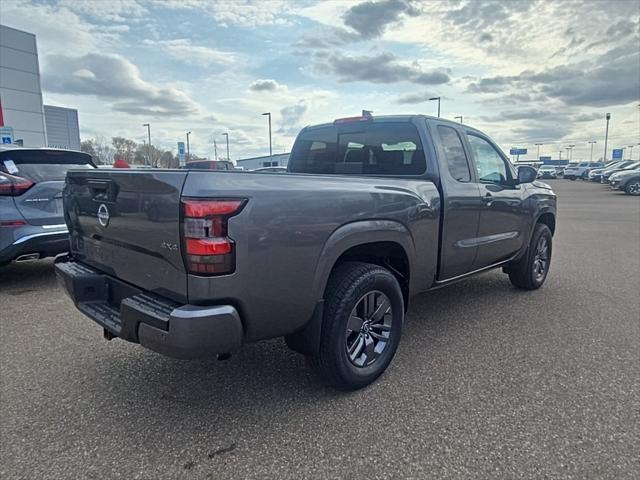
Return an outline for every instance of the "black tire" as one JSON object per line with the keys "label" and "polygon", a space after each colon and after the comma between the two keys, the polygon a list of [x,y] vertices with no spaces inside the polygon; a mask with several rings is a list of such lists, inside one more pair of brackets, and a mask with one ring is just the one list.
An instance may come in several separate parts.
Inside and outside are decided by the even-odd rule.
{"label": "black tire", "polygon": [[570,177],[565,177],[572,181],[575,181],[576,179],[576,177],[574,176],[568,176]]}
{"label": "black tire", "polygon": [[[345,262],[337,267],[331,275],[325,293],[325,301],[319,353],[310,359],[311,366],[330,384],[343,390],[354,390],[367,386],[383,373],[391,362],[399,344],[404,316],[404,305],[402,293],[397,280],[390,271],[377,265],[355,262]],[[361,335],[364,343],[360,358],[369,358],[370,364],[356,365],[348,352],[349,339],[357,332],[349,328],[352,315],[366,298],[370,298],[373,294],[373,309],[378,313],[388,303],[391,307],[383,312],[383,322],[390,325],[373,325],[373,319],[371,329],[364,332],[364,325],[369,321],[364,321],[357,334],[358,340]],[[373,350],[368,357],[369,346],[375,342],[374,350],[381,349],[377,355]],[[372,329],[385,327],[384,332]],[[364,319],[366,315],[359,315]]]}
{"label": "black tire", "polygon": [[640,177],[636,178],[634,178],[629,181],[625,187],[624,191],[628,194],[636,196],[640,195]]}
{"label": "black tire", "polygon": [[[530,290],[534,290],[540,288],[544,283],[548,274],[551,262],[552,252],[552,235],[548,226],[544,224],[538,223],[535,227],[527,251],[520,260],[511,264],[508,268],[509,277],[512,284],[519,288]],[[547,250],[546,259],[542,275],[540,274],[539,261],[541,238],[546,242]]]}

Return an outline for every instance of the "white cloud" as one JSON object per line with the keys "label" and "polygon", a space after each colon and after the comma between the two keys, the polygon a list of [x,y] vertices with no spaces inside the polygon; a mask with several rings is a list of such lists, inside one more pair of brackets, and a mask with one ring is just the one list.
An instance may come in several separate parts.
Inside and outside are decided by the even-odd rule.
{"label": "white cloud", "polygon": [[169,56],[174,59],[193,66],[207,66],[216,65],[221,66],[233,64],[236,60],[236,54],[201,45],[193,44],[190,39],[182,38],[183,39],[163,40],[156,41],[146,40],[143,42],[148,45],[156,45],[162,47]]}

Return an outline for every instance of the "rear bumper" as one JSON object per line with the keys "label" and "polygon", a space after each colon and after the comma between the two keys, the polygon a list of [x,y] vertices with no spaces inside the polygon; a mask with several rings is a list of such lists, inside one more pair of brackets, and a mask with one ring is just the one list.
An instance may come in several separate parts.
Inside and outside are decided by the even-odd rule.
{"label": "rear bumper", "polygon": [[174,358],[196,358],[228,353],[240,347],[244,336],[240,317],[235,307],[226,305],[208,306],[180,305],[170,300],[147,292],[78,262],[63,261],[56,264],[55,269],[58,280],[80,311],[104,328],[106,337],[119,337],[125,340],[140,344],[149,349]]}
{"label": "rear bumper", "polygon": [[[63,231],[35,233],[19,238],[0,252],[0,264],[9,262],[23,255],[35,253],[39,254],[41,258],[54,256],[69,251],[69,233],[65,230]],[[12,227],[2,227],[6,229]]]}

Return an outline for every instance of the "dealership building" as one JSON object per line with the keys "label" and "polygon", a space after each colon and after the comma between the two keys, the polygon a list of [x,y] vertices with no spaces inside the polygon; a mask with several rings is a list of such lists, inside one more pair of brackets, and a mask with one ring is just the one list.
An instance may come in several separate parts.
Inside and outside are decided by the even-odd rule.
{"label": "dealership building", "polygon": [[271,156],[262,156],[236,160],[236,165],[243,168],[245,170],[251,170],[259,168],[280,166],[285,167],[288,165],[289,157],[290,153],[284,153],[282,154],[275,154]]}
{"label": "dealership building", "polygon": [[77,110],[44,105],[42,93],[36,38],[33,34],[2,25],[0,25],[0,135],[3,143],[15,143],[30,147],[53,147],[75,149],[80,149],[80,140]]}

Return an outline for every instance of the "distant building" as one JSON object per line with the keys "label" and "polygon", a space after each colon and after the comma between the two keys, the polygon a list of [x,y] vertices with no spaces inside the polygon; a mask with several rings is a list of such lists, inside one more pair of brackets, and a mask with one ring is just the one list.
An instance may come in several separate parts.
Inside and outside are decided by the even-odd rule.
{"label": "distant building", "polygon": [[251,170],[259,168],[274,166],[287,166],[288,164],[290,153],[286,153],[282,154],[275,154],[271,156],[263,156],[237,160],[236,165],[243,168],[245,170]]}
{"label": "distant building", "polygon": [[77,110],[68,108],[46,105],[44,105],[44,110],[46,127],[47,143],[48,147],[80,150],[80,139],[78,119],[78,114]]}
{"label": "distant building", "polygon": [[14,144],[21,139],[24,146],[29,147],[43,147],[47,144],[37,49],[35,34],[29,33],[2,25],[0,25],[0,127],[12,127]]}

